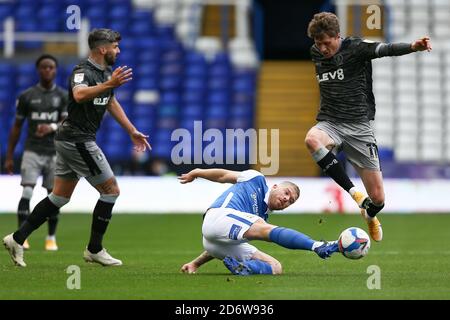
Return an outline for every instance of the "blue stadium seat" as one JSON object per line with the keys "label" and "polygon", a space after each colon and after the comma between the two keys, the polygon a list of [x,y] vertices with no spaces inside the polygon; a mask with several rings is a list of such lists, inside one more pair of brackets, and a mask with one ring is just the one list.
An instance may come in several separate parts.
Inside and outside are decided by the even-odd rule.
{"label": "blue stadium seat", "polygon": [[209,79],[208,84],[209,89],[214,90],[227,90],[229,86],[229,82],[227,78],[225,77],[217,77],[217,76]]}
{"label": "blue stadium seat", "polygon": [[145,64],[139,65],[134,71],[133,69],[133,74],[134,74],[139,77],[154,77],[158,75],[159,73],[160,66],[156,63],[147,63],[149,64]]}
{"label": "blue stadium seat", "polygon": [[3,62],[0,62],[0,75],[10,75],[15,73],[15,68],[12,64]]}
{"label": "blue stadium seat", "polygon": [[183,103],[189,104],[192,103],[199,103],[197,104],[203,103],[204,99],[204,92],[201,90],[196,90],[186,89],[183,94],[182,99]]}
{"label": "blue stadium seat", "polygon": [[139,64],[140,65],[144,65],[150,63],[159,63],[160,59],[160,52],[158,48],[155,48],[151,49],[145,49],[144,51],[140,52],[135,53],[135,56],[137,56],[137,60]]}
{"label": "blue stadium seat", "polygon": [[154,123],[154,119],[152,118],[149,119],[145,118],[135,118],[133,122],[135,126],[137,129],[145,134],[150,135],[152,135],[154,131],[155,126]]}
{"label": "blue stadium seat", "polygon": [[181,110],[182,118],[194,118],[201,119],[203,114],[203,106],[200,104],[186,104]]}
{"label": "blue stadium seat", "polygon": [[11,16],[12,16],[14,11],[13,8],[13,4],[11,3],[0,3],[0,20],[2,25],[3,23],[3,21],[6,17]]}
{"label": "blue stadium seat", "polygon": [[158,141],[152,143],[152,155],[155,155],[153,156],[163,158],[167,159],[170,159],[173,146],[170,144],[164,141]]}
{"label": "blue stadium seat", "polygon": [[255,100],[255,92],[249,93],[251,92],[232,92],[231,97],[232,103],[235,104],[249,104],[253,105]]}
{"label": "blue stadium seat", "polygon": [[220,90],[218,91],[211,91],[208,96],[208,103],[211,104],[228,104],[229,100],[229,96],[227,92],[225,91]]}
{"label": "blue stadium seat", "polygon": [[17,21],[26,21],[30,19],[30,17],[35,17],[36,7],[33,3],[20,3],[15,9],[14,14],[16,20],[17,18]]}
{"label": "blue stadium seat", "polygon": [[228,124],[227,127],[230,128],[241,128],[245,130],[253,127],[253,122],[251,118],[241,118],[237,117],[239,118],[232,118],[228,120]]}
{"label": "blue stadium seat", "polygon": [[162,90],[177,90],[181,85],[181,77],[179,76],[162,76],[159,85]]}
{"label": "blue stadium seat", "polygon": [[194,91],[198,92],[199,91],[204,91],[206,88],[207,83],[206,82],[203,78],[199,77],[188,77],[190,78],[186,78],[184,82],[184,87],[186,91]]}
{"label": "blue stadium seat", "polygon": [[152,12],[147,10],[136,9],[131,12],[131,17],[132,21],[150,21],[150,23],[153,23],[154,21]]}
{"label": "blue stadium seat", "polygon": [[236,92],[248,92],[252,93],[255,92],[255,84],[252,80],[248,79],[235,79],[233,83],[233,90]]}
{"label": "blue stadium seat", "polygon": [[157,25],[156,30],[155,29],[157,36],[161,39],[166,39],[170,40],[175,38],[174,31],[174,27],[170,25]]}
{"label": "blue stadium seat", "polygon": [[178,105],[180,102],[180,96],[178,92],[176,91],[168,91],[162,93],[160,99],[160,104],[174,104]]}
{"label": "blue stadium seat", "polygon": [[229,66],[219,65],[213,65],[215,66],[211,66],[209,70],[209,75],[212,77],[229,77],[231,73],[231,69]]}
{"label": "blue stadium seat", "polygon": [[174,75],[181,76],[183,73],[183,68],[182,64],[174,62],[169,62],[171,63],[165,63],[161,66],[160,70],[160,74],[163,76],[176,76]]}
{"label": "blue stadium seat", "polygon": [[90,19],[91,24],[95,22],[97,20],[107,20],[108,17],[105,14],[106,11],[107,13],[107,7],[102,5],[98,5],[96,6],[90,6],[84,13],[85,16]]}
{"label": "blue stadium seat", "polygon": [[217,119],[217,118],[221,119],[222,118],[226,118],[228,114],[227,106],[225,105],[210,105],[207,109],[206,111],[206,115],[207,117],[213,119],[211,118]]}
{"label": "blue stadium seat", "polygon": [[90,24],[91,29],[98,28],[106,28],[104,27],[108,25],[108,20],[106,18],[102,19],[98,18],[99,19],[91,19]]}
{"label": "blue stadium seat", "polygon": [[138,37],[153,35],[155,33],[154,26],[150,23],[146,21],[136,21],[130,24],[132,25],[129,28],[130,33]]}
{"label": "blue stadium seat", "polygon": [[154,105],[148,104],[136,104],[133,109],[133,118],[137,120],[138,119],[144,119],[148,120],[156,118],[155,117],[156,112],[155,111],[156,107]]}
{"label": "blue stadium seat", "polygon": [[193,63],[195,64],[187,64],[185,68],[185,76],[188,77],[202,77],[202,78],[206,77],[207,73],[207,69],[206,65],[202,64],[197,64]]}
{"label": "blue stadium seat", "polygon": [[175,104],[161,104],[158,108],[158,117],[178,117],[179,113],[179,109],[177,105]]}
{"label": "blue stadium seat", "polygon": [[230,116],[238,118],[240,117],[247,118],[252,118],[253,110],[253,105],[249,104],[235,104],[237,105],[232,105],[230,109]]}
{"label": "blue stadium seat", "polygon": [[131,13],[131,9],[130,6],[129,6],[121,4],[119,5],[114,5],[108,10],[110,20],[113,20],[127,23]]}
{"label": "blue stadium seat", "polygon": [[108,28],[109,28],[118,32],[121,34],[122,38],[129,35],[129,32],[128,23],[126,19],[118,19],[112,18],[110,15],[110,18]]}
{"label": "blue stadium seat", "polygon": [[157,90],[159,87],[159,82],[157,77],[141,77],[135,81],[135,89],[138,90]]}

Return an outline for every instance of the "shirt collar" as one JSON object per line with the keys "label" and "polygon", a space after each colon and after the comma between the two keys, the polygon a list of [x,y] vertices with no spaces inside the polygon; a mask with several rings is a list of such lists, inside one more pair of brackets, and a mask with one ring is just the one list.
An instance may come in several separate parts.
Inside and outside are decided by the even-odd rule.
{"label": "shirt collar", "polygon": [[49,89],[46,88],[41,85],[41,83],[39,83],[35,86],[38,88],[42,91],[46,92],[48,91],[52,91],[56,88],[56,84],[54,82],[51,88]]}
{"label": "shirt collar", "polygon": [[89,57],[88,57],[87,61],[96,68],[100,70],[101,71],[103,71],[107,68],[99,64],[94,61]]}

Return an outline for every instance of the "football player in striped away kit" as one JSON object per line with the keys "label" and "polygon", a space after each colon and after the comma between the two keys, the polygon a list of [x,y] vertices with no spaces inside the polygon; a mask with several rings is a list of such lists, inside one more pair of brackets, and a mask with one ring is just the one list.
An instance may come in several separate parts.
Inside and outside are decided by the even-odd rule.
{"label": "football player in striped away kit", "polygon": [[[376,140],[372,126],[375,118],[375,100],[372,88],[372,59],[390,56],[399,56],[419,51],[431,51],[432,47],[428,36],[409,43],[386,43],[370,41],[356,37],[341,38],[338,18],[332,13],[324,12],[314,15],[308,27],[308,36],[314,40],[314,44],[311,49],[312,60],[315,64],[317,78],[320,90],[320,108],[316,119],[318,123],[308,131],[305,142],[308,149],[322,170],[351,195],[361,209],[361,213],[368,224],[369,234],[374,241],[381,241],[383,236],[381,224],[376,215],[383,209],[385,202],[385,196]],[[356,189],[340,162],[336,159],[335,154],[342,150],[361,178],[368,195]]]}
{"label": "football player in striped away kit", "polygon": [[121,38],[119,33],[109,29],[94,29],[89,34],[88,41],[90,49],[89,57],[75,67],[70,78],[68,116],[59,127],[55,136],[56,162],[54,185],[52,193],[37,205],[27,219],[17,231],[4,237],[3,242],[16,266],[26,267],[23,257],[23,244],[25,240],[32,232],[38,228],[51,216],[56,215],[61,207],[68,203],[75,188],[80,178],[84,177],[101,194],[93,212],[93,217],[89,242],[84,252],[83,257],[85,261],[98,263],[105,266],[117,266],[122,265],[122,261],[113,257],[103,248],[102,241],[111,217],[114,204],[119,195],[119,188],[114,175],[107,160],[95,141],[96,133],[106,110],[126,130],[137,151],[144,151],[151,146],[147,141],[148,136],[138,131],[131,123],[114,95],[113,89],[125,84],[133,78],[131,69],[124,67],[118,67],[113,72],[111,68],[120,52],[119,45]]}
{"label": "football player in striped away kit", "polygon": [[275,243],[283,247],[290,249],[313,251],[320,257],[324,259],[329,257],[335,252],[339,251],[337,241],[328,242],[316,241],[304,234],[292,229],[277,226],[267,223],[268,215],[271,210],[283,210],[298,200],[300,193],[299,187],[291,182],[285,181],[269,187],[265,178],[262,174],[254,170],[248,170],[240,172],[221,169],[196,169],[178,178],[182,184],[191,182],[197,178],[202,178],[216,182],[233,184],[210,206],[204,215],[202,228],[204,252],[195,259],[181,266],[181,271],[187,273],[195,273],[200,266],[215,258],[222,260],[224,264],[233,274],[240,275],[267,274],[282,274],[282,267],[279,261],[248,243],[252,240],[261,240]]}
{"label": "football player in striped away kit", "polygon": [[[28,131],[21,163],[21,184],[23,188],[22,195],[18,205],[18,223],[20,227],[26,219],[30,211],[30,201],[38,178],[41,174],[43,178],[42,185],[50,195],[53,188],[54,172],[56,159],[54,141],[55,132],[59,123],[67,116],[67,106],[68,100],[67,91],[53,83],[56,76],[58,61],[53,55],[43,54],[36,61],[36,66],[39,76],[39,83],[29,88],[19,95],[17,102],[16,117],[13,127],[11,128],[5,162],[5,171],[12,174],[14,167],[13,155],[25,120],[28,120]],[[45,243],[45,249],[49,251],[56,251],[58,248],[55,235],[59,216],[55,215],[48,217],[48,233]],[[25,249],[29,249],[29,244],[26,239],[23,245]]]}

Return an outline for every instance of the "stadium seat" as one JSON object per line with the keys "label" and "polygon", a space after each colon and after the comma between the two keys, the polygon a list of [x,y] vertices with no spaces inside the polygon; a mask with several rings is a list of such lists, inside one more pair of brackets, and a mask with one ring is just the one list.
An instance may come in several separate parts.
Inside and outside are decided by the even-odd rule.
{"label": "stadium seat", "polygon": [[189,104],[192,103],[199,103],[197,104],[203,103],[204,99],[204,92],[201,90],[191,90],[186,88],[186,89],[183,94],[182,99],[183,103]]}

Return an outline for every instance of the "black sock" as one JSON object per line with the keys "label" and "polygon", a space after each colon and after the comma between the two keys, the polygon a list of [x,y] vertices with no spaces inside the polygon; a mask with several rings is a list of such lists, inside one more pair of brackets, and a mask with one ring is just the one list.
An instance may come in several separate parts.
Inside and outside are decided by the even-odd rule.
{"label": "black sock", "polygon": [[58,222],[59,209],[56,214],[49,217],[48,220],[48,235],[51,236],[55,235],[56,234],[56,230]]}
{"label": "black sock", "polygon": [[384,202],[382,205],[378,206],[370,202],[368,207],[366,211],[367,213],[370,217],[375,217],[377,213],[381,211],[384,207]]}
{"label": "black sock", "polygon": [[318,164],[328,176],[329,176],[346,191],[349,192],[350,189],[354,187],[354,185],[351,181],[340,162],[336,158],[332,152],[328,152],[324,158],[317,162]]}
{"label": "black sock", "polygon": [[24,223],[27,218],[29,214],[30,208],[30,199],[22,198],[21,198],[18,205],[18,226],[20,229],[20,226]]}
{"label": "black sock", "polygon": [[13,235],[14,240],[18,243],[22,245],[24,242],[34,230],[38,228],[46,221],[49,216],[56,214],[56,213],[60,209],[50,201],[48,197],[47,197],[37,204],[32,212],[25,221],[22,225]]}
{"label": "black sock", "polygon": [[103,249],[102,243],[103,237],[105,233],[110,220],[112,216],[112,209],[115,203],[109,203],[99,200],[98,201],[95,208],[93,213],[93,217],[91,229],[91,235],[88,247],[89,252],[93,253],[97,253]]}

